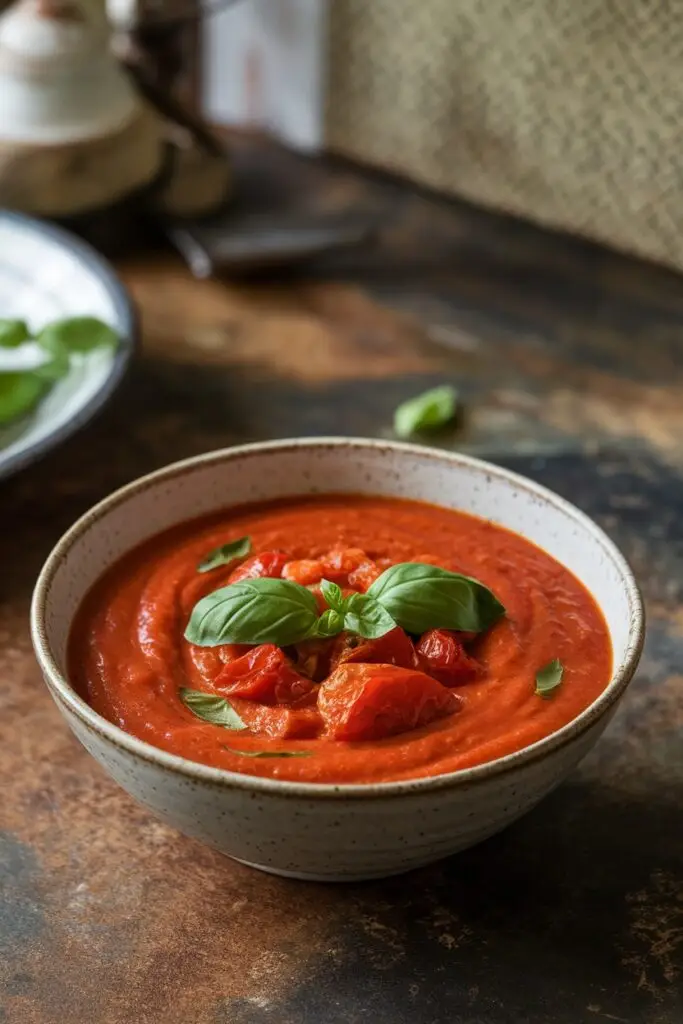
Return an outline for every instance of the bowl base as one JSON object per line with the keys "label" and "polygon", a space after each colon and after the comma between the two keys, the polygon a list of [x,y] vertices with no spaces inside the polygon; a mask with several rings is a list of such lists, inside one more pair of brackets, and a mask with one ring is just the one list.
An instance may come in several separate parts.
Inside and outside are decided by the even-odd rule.
{"label": "bowl base", "polygon": [[290,879],[318,883],[329,883],[334,884],[345,883],[349,884],[375,880],[379,880],[404,874],[425,866],[433,861],[427,861],[423,863],[409,865],[405,867],[374,872],[369,871],[356,874],[351,872],[343,874],[320,874],[301,871],[291,871],[272,867],[252,862],[235,857],[229,857],[234,861],[248,867],[264,873]]}

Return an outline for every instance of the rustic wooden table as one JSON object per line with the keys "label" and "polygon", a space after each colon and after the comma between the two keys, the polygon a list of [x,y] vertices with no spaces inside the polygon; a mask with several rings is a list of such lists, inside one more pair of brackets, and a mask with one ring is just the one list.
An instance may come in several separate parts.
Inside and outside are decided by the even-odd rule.
{"label": "rustic wooden table", "polygon": [[[171,254],[120,265],[142,313],[142,351],[124,387],[98,421],[45,460],[2,486],[0,549],[0,1019],[3,1024],[599,1024],[679,1024],[683,1017],[683,428],[683,289],[676,275],[499,217],[421,195],[402,185],[248,145],[239,158],[252,199],[270,203],[301,195],[310,208],[374,212],[384,223],[380,243],[363,251],[321,259],[286,277],[249,283],[195,282]],[[640,577],[648,603],[649,636],[642,668],[609,732],[566,785],[523,821],[475,850],[408,877],[354,887],[324,887],[278,880],[237,866],[156,822],[115,787],[71,737],[43,688],[31,652],[26,618],[33,581],[48,550],[73,519],[116,486],[174,459],[245,440],[326,433],[387,436],[393,407],[402,398],[445,379],[461,388],[465,411],[461,428],[442,442],[513,467],[564,493],[599,521],[626,551]]]}

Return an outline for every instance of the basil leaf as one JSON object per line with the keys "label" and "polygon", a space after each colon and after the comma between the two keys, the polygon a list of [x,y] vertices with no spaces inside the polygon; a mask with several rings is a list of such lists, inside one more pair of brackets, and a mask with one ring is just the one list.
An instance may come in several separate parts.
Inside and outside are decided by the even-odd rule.
{"label": "basil leaf", "polygon": [[197,566],[197,572],[202,573],[210,571],[215,568],[222,565],[226,565],[249,554],[252,548],[250,536],[243,536],[233,541],[229,542],[210,551]]}
{"label": "basil leaf", "polygon": [[319,616],[315,596],[305,587],[291,581],[269,578],[257,578],[225,586],[202,598],[193,609],[185,634],[187,640],[200,646],[217,646],[225,643],[254,644],[272,643],[282,647],[294,644],[314,635]]}
{"label": "basil leaf", "polygon": [[50,356],[49,360],[34,370],[37,376],[46,381],[54,382],[67,374],[70,368],[70,358],[68,350],[57,337],[53,336],[39,342],[44,351]]}
{"label": "basil leaf", "polygon": [[546,698],[550,697],[561,684],[564,672],[564,668],[559,659],[555,658],[536,672],[536,686],[535,693],[540,696]]}
{"label": "basil leaf", "polygon": [[369,588],[366,596],[375,598],[400,626],[409,633],[420,634],[433,627],[472,632],[483,632],[505,612],[504,607],[490,590],[477,580],[427,564],[419,563],[401,563],[387,569]]}
{"label": "basil leaf", "polygon": [[52,345],[59,343],[69,352],[85,353],[95,349],[108,346],[113,347],[118,344],[118,337],[116,333],[109,325],[94,317],[84,316],[56,321],[45,326],[36,337],[37,342],[44,348],[48,348]]}
{"label": "basil leaf", "polygon": [[433,429],[443,426],[454,418],[457,408],[458,393],[451,385],[444,385],[427,391],[403,403],[394,412],[394,430],[399,437],[405,438],[420,430]]}
{"label": "basil leaf", "polygon": [[378,601],[368,594],[357,593],[349,596],[345,603],[344,628],[350,632],[354,632],[367,639],[376,639],[384,635],[396,627],[396,623],[389,612]]}
{"label": "basil leaf", "polygon": [[18,347],[30,338],[30,334],[26,321],[17,319],[0,319],[0,347],[5,348],[13,348]]}
{"label": "basil leaf", "polygon": [[327,580],[323,579],[320,584],[322,594],[328,606],[337,611],[341,611],[344,606],[344,599],[341,588],[337,584]]}
{"label": "basil leaf", "polygon": [[228,700],[217,695],[181,687],[179,694],[182,703],[197,717],[208,723],[221,726],[234,731],[241,731],[248,728]]}
{"label": "basil leaf", "polygon": [[317,623],[315,636],[322,638],[326,638],[335,636],[344,630],[344,614],[333,608],[328,608],[320,617]]}
{"label": "basil leaf", "polygon": [[270,751],[266,750],[256,751],[248,751],[240,750],[221,744],[224,749],[229,752],[240,756],[252,758],[292,758],[307,757],[311,756],[312,752],[307,750],[295,751]]}
{"label": "basil leaf", "polygon": [[29,412],[41,399],[46,389],[44,381],[33,371],[0,372],[0,425],[5,424]]}

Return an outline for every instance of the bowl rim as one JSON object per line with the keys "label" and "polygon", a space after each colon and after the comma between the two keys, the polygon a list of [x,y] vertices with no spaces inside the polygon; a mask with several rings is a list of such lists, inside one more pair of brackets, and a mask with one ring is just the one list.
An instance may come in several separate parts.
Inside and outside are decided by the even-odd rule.
{"label": "bowl rim", "polygon": [[137,312],[127,289],[109,261],[87,242],[59,225],[16,211],[4,209],[0,210],[0,220],[19,224],[37,235],[55,242],[65,250],[72,253],[93,276],[99,279],[111,298],[115,313],[119,341],[106,377],[93,395],[69,418],[45,436],[26,445],[4,460],[0,469],[0,479],[7,478],[39,460],[50,451],[84,428],[107,404],[123,380],[137,347],[139,324]]}
{"label": "bowl rim", "polygon": [[[111,493],[80,517],[55,545],[43,566],[33,592],[30,616],[31,637],[37,659],[51,694],[87,727],[123,751],[192,781],[221,788],[236,788],[287,797],[362,799],[419,795],[451,788],[478,784],[537,761],[580,737],[615,706],[631,681],[642,653],[645,631],[645,615],[642,597],[630,565],[612,540],[589,516],[551,490],[519,474],[476,457],[408,443],[348,437],[316,437],[250,443],[208,452],[169,464],[139,478]],[[201,466],[211,466],[248,456],[326,447],[386,451],[415,455],[452,466],[467,466],[526,491],[564,513],[595,538],[618,569],[630,608],[629,641],[620,663],[614,667],[607,687],[593,703],[559,730],[518,751],[480,765],[430,777],[378,783],[330,783],[298,782],[254,776],[202,764],[163,750],[132,735],[102,717],[77,694],[59,668],[46,638],[45,619],[54,574],[84,533],[108,513],[137,494]]]}

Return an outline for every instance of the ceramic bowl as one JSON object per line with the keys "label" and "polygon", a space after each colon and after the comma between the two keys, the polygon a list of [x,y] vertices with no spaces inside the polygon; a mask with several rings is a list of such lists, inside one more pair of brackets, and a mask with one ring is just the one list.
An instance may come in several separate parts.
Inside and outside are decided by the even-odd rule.
{"label": "ceramic bowl", "polygon": [[[409,445],[346,439],[319,439],[257,444],[204,455],[164,468],[114,493],[79,520],[54,548],[38,580],[32,604],[32,633],[35,650],[49,690],[75,735],[124,789],[166,823],[240,861],[276,874],[314,880],[360,880],[404,872],[467,848],[511,824],[561,782],[598,739],[624,693],[639,660],[644,630],[642,602],[630,569],[614,545],[591,520],[558,496],[515,474],[472,458]],[[152,747],[98,716],[70,687],[66,666],[67,637],[77,608],[96,578],[134,546],[168,527],[231,504],[313,492],[358,492],[419,499],[486,517],[529,538],[567,566],[592,591],[607,620],[614,651],[614,673],[604,693],[570,725],[522,751],[478,767],[428,779],[369,785],[316,785],[255,778],[197,764]]]}

